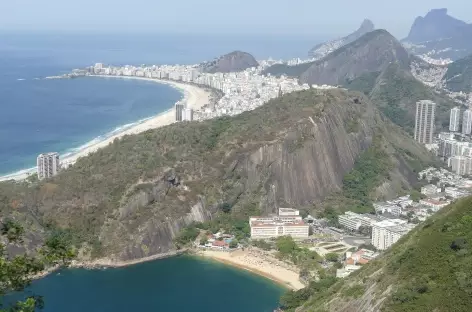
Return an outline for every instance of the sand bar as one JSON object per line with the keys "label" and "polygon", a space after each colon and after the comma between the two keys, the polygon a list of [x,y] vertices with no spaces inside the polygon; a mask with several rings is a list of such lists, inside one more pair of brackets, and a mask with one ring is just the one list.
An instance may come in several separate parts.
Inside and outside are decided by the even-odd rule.
{"label": "sand bar", "polygon": [[[65,156],[61,155],[61,163],[66,166],[70,165],[76,162],[78,158],[86,156],[108,145],[116,139],[128,135],[140,133],[152,129],[168,125],[175,122],[175,117],[173,107],[155,116],[146,119],[139,123],[135,124],[101,140],[94,140],[83,146],[76,151]],[[197,110],[209,103],[210,92],[207,91],[197,86],[173,81],[161,80],[149,78],[120,76],[92,76],[95,77],[102,77],[112,79],[132,79],[137,80],[150,81],[162,84],[166,84],[176,88],[183,92],[183,101],[187,103],[187,107]],[[17,180],[22,180],[27,178],[29,174],[36,172],[36,167],[26,169],[7,175],[0,177],[0,181],[8,180],[12,179]]]}
{"label": "sand bar", "polygon": [[276,261],[271,261],[266,258],[260,256],[253,250],[241,250],[230,252],[206,250],[197,252],[200,255],[230,265],[252,272],[270,279],[289,288],[297,290],[305,287],[305,285],[299,281],[299,275],[296,271],[277,265]]}

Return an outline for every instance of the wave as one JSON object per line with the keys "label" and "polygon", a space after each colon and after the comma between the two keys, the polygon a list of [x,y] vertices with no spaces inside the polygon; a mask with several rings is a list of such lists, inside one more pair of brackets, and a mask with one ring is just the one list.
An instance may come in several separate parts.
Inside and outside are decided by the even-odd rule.
{"label": "wave", "polygon": [[18,81],[25,81],[27,79],[20,78],[18,79],[16,80]]}

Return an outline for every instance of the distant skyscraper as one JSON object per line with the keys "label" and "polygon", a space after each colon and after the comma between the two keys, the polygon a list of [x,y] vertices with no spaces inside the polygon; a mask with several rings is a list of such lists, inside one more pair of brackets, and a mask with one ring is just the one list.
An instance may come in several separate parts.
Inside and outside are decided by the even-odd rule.
{"label": "distant skyscraper", "polygon": [[175,120],[178,121],[182,121],[183,119],[183,113],[185,106],[183,103],[177,102],[175,105]]}
{"label": "distant skyscraper", "polygon": [[282,97],[283,95],[282,89],[280,85],[279,86],[278,97]]}
{"label": "distant skyscraper", "polygon": [[455,132],[459,131],[460,127],[459,128],[460,120],[460,110],[458,107],[454,107],[456,108],[451,109],[450,118],[450,122],[449,129],[451,132]]}
{"label": "distant skyscraper", "polygon": [[472,110],[468,109],[464,112],[463,118],[462,131],[463,135],[464,134],[470,135],[472,131]]}
{"label": "distant skyscraper", "polygon": [[60,164],[59,155],[58,153],[47,153],[45,154],[40,154],[37,158],[37,170],[38,178],[40,179],[49,178],[55,175],[59,172],[60,168]]}
{"label": "distant skyscraper", "polygon": [[434,127],[435,119],[435,115],[436,103],[428,100],[423,100],[416,103],[416,111],[415,126],[414,139],[420,143],[425,144],[431,144],[433,140]]}

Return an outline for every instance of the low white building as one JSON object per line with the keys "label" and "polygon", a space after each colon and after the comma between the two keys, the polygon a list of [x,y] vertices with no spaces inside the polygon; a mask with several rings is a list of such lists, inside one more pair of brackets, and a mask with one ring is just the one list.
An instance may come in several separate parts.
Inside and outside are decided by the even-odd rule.
{"label": "low white building", "polygon": [[421,194],[423,194],[427,196],[433,196],[440,192],[442,190],[435,185],[431,184],[428,185],[425,185],[425,186],[421,188]]}
{"label": "low white building", "polygon": [[339,278],[344,278],[348,276],[353,272],[363,267],[359,265],[346,265],[345,267],[341,269],[337,269],[336,273],[336,277]]}
{"label": "low white building", "polygon": [[385,220],[375,223],[372,227],[372,245],[376,247],[379,250],[385,250],[395,243],[404,235],[410,231],[415,225],[408,224],[406,220],[396,219],[392,219],[390,220]]}
{"label": "low white building", "polygon": [[442,208],[450,204],[450,201],[446,201],[433,199],[423,199],[418,202],[422,205],[429,207],[435,212],[436,212]]}
{"label": "low white building", "polygon": [[343,215],[338,216],[338,223],[347,229],[357,231],[362,226],[367,227],[371,227],[374,223],[379,221],[379,220],[376,216],[363,214],[365,215],[356,213],[349,211],[348,211]]}
{"label": "low white building", "polygon": [[[398,216],[402,213],[402,207],[395,204],[387,203],[381,202],[383,203],[374,203],[373,205],[376,212],[377,213],[389,213],[393,215]],[[377,219],[376,223],[378,221]]]}
{"label": "low white building", "polygon": [[309,235],[309,225],[305,223],[299,215],[299,211],[291,208],[279,208],[279,216],[259,217],[250,217],[249,221],[251,229],[251,238],[257,238],[262,239],[283,236],[291,236],[297,238],[307,238]]}

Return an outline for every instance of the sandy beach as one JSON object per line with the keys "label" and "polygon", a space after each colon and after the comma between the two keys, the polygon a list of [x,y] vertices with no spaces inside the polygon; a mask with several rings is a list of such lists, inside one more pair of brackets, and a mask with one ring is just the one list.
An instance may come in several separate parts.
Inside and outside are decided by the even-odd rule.
{"label": "sandy beach", "polygon": [[286,287],[297,290],[305,287],[306,286],[299,281],[299,274],[295,270],[295,268],[290,269],[281,265],[278,260],[265,256],[258,250],[251,249],[249,250],[241,250],[230,252],[207,250],[202,250],[198,252],[198,255],[205,257],[252,272],[270,279],[285,286]]}
{"label": "sandy beach", "polygon": [[[129,128],[110,136],[103,140],[98,141],[93,141],[85,145],[78,151],[60,158],[63,166],[67,166],[76,162],[78,158],[85,156],[98,150],[108,145],[116,139],[127,135],[140,133],[152,129],[168,125],[175,122],[175,117],[173,107],[168,110],[134,125]],[[210,93],[203,89],[193,85],[171,81],[167,81],[148,78],[116,76],[93,76],[96,77],[102,77],[110,79],[129,79],[149,81],[169,85],[182,91],[184,96],[183,101],[187,103],[187,107],[197,110],[209,103],[209,99]],[[27,178],[29,174],[36,172],[36,167],[26,169],[4,176],[0,177],[0,181],[11,180],[9,179],[22,180]]]}

